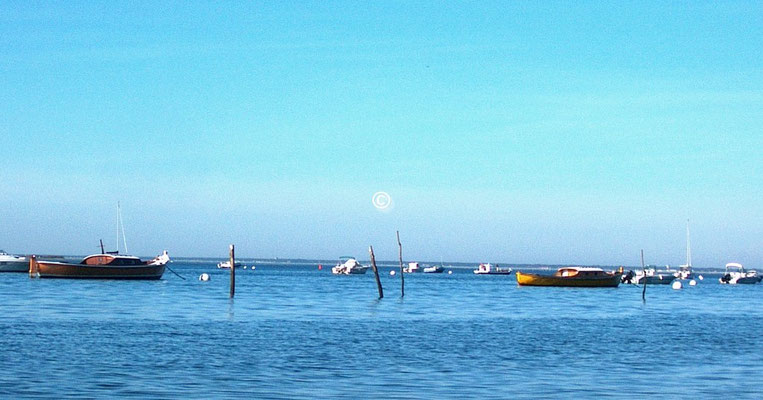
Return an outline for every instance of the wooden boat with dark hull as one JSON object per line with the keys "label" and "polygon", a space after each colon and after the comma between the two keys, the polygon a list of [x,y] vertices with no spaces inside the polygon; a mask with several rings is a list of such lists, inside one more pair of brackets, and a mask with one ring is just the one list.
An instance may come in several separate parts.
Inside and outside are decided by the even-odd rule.
{"label": "wooden boat with dark hull", "polygon": [[605,271],[600,268],[584,267],[564,267],[557,270],[554,274],[548,275],[525,273],[518,271],[516,273],[517,283],[521,286],[548,286],[571,287],[617,287],[621,281],[622,272],[609,272]]}
{"label": "wooden boat with dark hull", "polygon": [[141,261],[139,257],[115,254],[98,254],[87,256],[79,263],[70,263],[46,261],[38,261],[35,256],[30,257],[29,268],[30,277],[49,278],[92,279],[120,279],[143,280],[156,280],[161,278],[165,270],[166,265],[170,260],[165,250],[162,254],[149,261]]}

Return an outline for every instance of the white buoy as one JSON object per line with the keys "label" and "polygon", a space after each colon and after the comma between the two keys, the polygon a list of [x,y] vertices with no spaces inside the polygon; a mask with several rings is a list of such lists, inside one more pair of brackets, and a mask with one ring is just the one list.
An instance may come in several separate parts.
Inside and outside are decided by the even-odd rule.
{"label": "white buoy", "polygon": [[705,278],[701,275],[698,276],[699,280],[703,280]]}
{"label": "white buoy", "polygon": [[199,280],[202,281],[209,281],[210,277],[209,274],[205,273],[203,273],[199,276]]}
{"label": "white buoy", "polygon": [[453,273],[452,272],[450,269],[448,272],[449,275]]}
{"label": "white buoy", "polygon": [[689,281],[689,285],[692,286],[696,286],[697,284],[696,280],[693,279]]}
{"label": "white buoy", "polygon": [[390,272],[391,277],[392,275],[393,277],[396,273],[396,271],[392,270]]}
{"label": "white buoy", "polygon": [[674,290],[678,290],[682,288],[682,283],[679,281],[674,281],[672,285],[672,287]]}
{"label": "white buoy", "polygon": [[247,265],[246,267],[244,264],[243,269],[247,269]]}

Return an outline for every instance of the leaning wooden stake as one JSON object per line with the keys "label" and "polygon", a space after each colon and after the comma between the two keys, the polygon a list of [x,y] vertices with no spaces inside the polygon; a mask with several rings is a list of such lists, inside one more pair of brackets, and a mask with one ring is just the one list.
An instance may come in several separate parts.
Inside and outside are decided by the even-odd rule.
{"label": "leaning wooden stake", "polygon": [[373,247],[369,245],[369,250],[371,262],[372,264],[372,268],[374,272],[375,278],[377,285],[379,295],[379,299],[383,298],[383,289],[381,284],[379,275],[375,260],[373,249]]}
{"label": "leaning wooden stake", "polygon": [[229,297],[233,299],[235,292],[235,255],[234,246],[232,243],[229,247],[230,251],[230,271],[231,269],[230,278],[230,288]]}
{"label": "leaning wooden stake", "polygon": [[647,283],[647,279],[645,267],[644,263],[644,259],[643,248],[641,251],[641,260],[643,275],[643,279],[642,302],[645,302],[645,294]]}
{"label": "leaning wooden stake", "polygon": [[402,248],[399,233],[399,231],[396,231],[398,245],[399,247],[399,266],[400,270],[401,288],[401,297],[404,297],[404,271],[402,257]]}

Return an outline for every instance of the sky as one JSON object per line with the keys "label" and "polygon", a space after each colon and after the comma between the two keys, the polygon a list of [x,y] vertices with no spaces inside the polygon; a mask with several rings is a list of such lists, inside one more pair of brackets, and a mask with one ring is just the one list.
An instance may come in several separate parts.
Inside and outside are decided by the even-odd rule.
{"label": "sky", "polygon": [[[628,2],[441,2],[431,1],[201,2],[52,2],[8,1],[0,2],[0,135],[4,147],[0,163],[0,248],[19,254],[88,254],[98,251],[98,240],[116,248],[116,204],[120,202],[129,253],[153,256],[166,248],[175,257],[225,257],[232,242],[240,257],[333,259],[347,254],[368,260],[368,246],[373,244],[377,260],[397,259],[396,231],[400,231],[405,260],[603,265],[639,265],[641,248],[648,264],[684,264],[688,219],[694,267],[720,267],[732,261],[763,269],[763,3],[754,1]],[[378,192],[388,193],[393,203],[386,209],[375,208],[371,198]]]}

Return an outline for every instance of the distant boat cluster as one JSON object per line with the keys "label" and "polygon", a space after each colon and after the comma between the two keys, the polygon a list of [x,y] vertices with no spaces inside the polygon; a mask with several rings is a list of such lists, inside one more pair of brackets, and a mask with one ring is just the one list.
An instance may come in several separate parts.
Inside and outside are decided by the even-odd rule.
{"label": "distant boat cluster", "polygon": [[[78,263],[39,259],[35,256],[28,257],[10,254],[0,250],[0,272],[28,272],[31,277],[44,278],[108,279],[136,279],[149,280],[161,278],[170,259],[167,250],[150,260],[142,260],[135,256],[119,254],[119,245],[116,251],[106,253],[101,240],[101,253],[87,256]],[[518,271],[514,274],[517,282],[521,286],[617,287],[621,283],[641,285],[667,285],[677,280],[693,280],[689,228],[687,222],[687,262],[672,272],[668,266],[661,271],[655,266],[643,266],[643,251],[642,255],[642,270],[624,272],[622,267],[616,271],[607,271],[597,267],[565,266],[550,274],[542,274]],[[721,284],[752,284],[761,282],[763,277],[754,270],[745,270],[741,264],[732,262],[727,264],[724,274],[718,279]],[[362,264],[354,257],[340,257],[337,263],[331,270],[334,275],[354,275],[365,274],[370,267]],[[425,273],[443,273],[446,268],[442,265],[421,265],[417,262],[408,262],[406,267],[401,267],[401,272],[408,274]],[[511,275],[514,270],[489,263],[481,263],[472,272],[477,275]],[[231,260],[218,262],[217,269],[231,269]],[[121,225],[121,214],[118,209],[117,245],[119,242],[119,229]],[[247,269],[241,263],[235,262],[234,267]]]}
{"label": "distant boat cluster", "polygon": [[[692,268],[689,224],[687,220],[686,235],[686,264],[680,265],[678,270],[672,271],[667,266],[663,271],[654,266],[643,266],[643,251],[642,255],[642,270],[624,272],[622,267],[617,271],[607,271],[597,267],[581,267],[573,266],[560,268],[552,274],[541,274],[517,271],[515,275],[517,283],[521,286],[551,286],[574,287],[616,287],[623,283],[642,285],[668,285],[677,280],[691,280],[690,285],[696,284]],[[724,274],[719,280],[721,284],[751,284],[760,282],[763,277],[753,270],[745,271],[741,264],[735,263],[728,263]],[[341,257],[336,266],[332,268],[332,272],[337,275],[364,274],[369,267],[361,264],[353,257]],[[503,268],[487,263],[481,263],[472,273],[480,275],[509,275],[513,272],[511,268]],[[421,268],[417,262],[409,262],[407,267],[401,269],[403,273],[441,273],[445,268],[441,265]]]}

